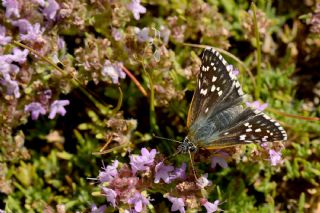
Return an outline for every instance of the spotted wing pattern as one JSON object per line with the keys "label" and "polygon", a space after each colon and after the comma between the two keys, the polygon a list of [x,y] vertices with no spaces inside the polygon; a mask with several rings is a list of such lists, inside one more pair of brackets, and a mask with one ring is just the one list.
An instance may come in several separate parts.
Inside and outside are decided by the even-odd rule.
{"label": "spotted wing pattern", "polygon": [[190,107],[188,117],[188,123],[189,131],[188,138],[196,144],[204,147],[208,149],[215,148],[219,148],[232,145],[250,143],[256,143],[280,141],[287,139],[287,134],[281,125],[262,112],[249,108],[244,108],[242,100],[243,92],[239,83],[233,71],[232,66],[228,64],[219,53],[211,49],[205,49],[202,54],[202,64],[200,68],[200,72],[198,76],[197,85]]}
{"label": "spotted wing pattern", "polygon": [[206,49],[201,53],[202,63],[198,77],[197,84],[190,107],[188,115],[188,120],[187,125],[188,127],[198,118],[202,116],[206,116],[209,114],[216,113],[221,110],[222,107],[224,107],[223,102],[227,104],[235,105],[240,103],[242,99],[243,92],[240,86],[240,84],[235,75],[232,71],[233,71],[232,65],[228,65],[220,53],[211,49]]}

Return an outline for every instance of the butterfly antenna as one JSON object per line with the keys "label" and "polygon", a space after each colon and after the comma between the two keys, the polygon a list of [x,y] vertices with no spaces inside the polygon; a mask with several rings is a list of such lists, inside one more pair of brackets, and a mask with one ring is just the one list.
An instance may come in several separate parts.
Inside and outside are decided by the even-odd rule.
{"label": "butterfly antenna", "polygon": [[195,179],[198,180],[195,170],[195,168],[193,162],[192,156],[190,151],[188,150],[189,155],[190,159],[190,161],[193,172]]}
{"label": "butterfly antenna", "polygon": [[155,138],[156,138],[160,139],[174,142],[179,143],[183,143],[180,141],[176,140],[162,137],[154,135],[152,136]]}

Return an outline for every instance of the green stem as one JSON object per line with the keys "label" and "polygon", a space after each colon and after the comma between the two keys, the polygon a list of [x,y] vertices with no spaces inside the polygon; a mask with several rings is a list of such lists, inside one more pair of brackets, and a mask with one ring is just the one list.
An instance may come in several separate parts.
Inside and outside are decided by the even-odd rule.
{"label": "green stem", "polygon": [[260,39],[259,30],[256,17],[256,5],[252,1],[251,8],[253,12],[253,17],[255,32],[256,41],[257,51],[257,72],[256,76],[257,82],[257,86],[255,89],[255,99],[259,99],[260,95],[261,83],[261,54]]}
{"label": "green stem", "polygon": [[155,132],[158,133],[159,131],[159,129],[157,125],[155,109],[154,100],[154,87],[152,77],[145,69],[145,67],[143,63],[142,64],[144,73],[147,75],[149,81],[150,87],[150,122],[151,132]]}

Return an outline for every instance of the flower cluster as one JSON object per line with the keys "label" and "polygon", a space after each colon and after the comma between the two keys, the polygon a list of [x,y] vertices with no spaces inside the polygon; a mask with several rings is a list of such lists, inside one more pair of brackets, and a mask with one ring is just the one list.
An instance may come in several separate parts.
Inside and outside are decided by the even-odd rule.
{"label": "flower cluster", "polygon": [[[204,198],[198,198],[197,191],[211,185],[211,181],[207,180],[207,174],[199,178],[196,182],[190,181],[194,176],[187,177],[186,170],[187,164],[183,163],[178,169],[171,165],[167,165],[162,161],[158,161],[157,156],[157,152],[154,148],[150,151],[145,148],[141,148],[141,155],[130,155],[130,166],[126,164],[120,165],[119,161],[115,160],[111,165],[103,166],[102,170],[99,172],[98,179],[100,183],[101,193],[112,207],[126,209],[125,212],[141,212],[146,210],[147,206],[151,204],[152,200],[148,194],[148,189],[152,190],[153,189],[161,188],[163,184],[175,183],[176,188],[173,188],[171,192],[164,195],[172,204],[171,210],[183,213],[185,212],[185,208],[191,204],[185,201],[191,199],[197,203],[204,206],[207,210],[207,212],[216,212],[219,201],[211,203]],[[107,204],[98,208],[97,206],[93,205],[92,212],[101,212],[107,208]],[[182,197],[177,197],[178,194]]]}

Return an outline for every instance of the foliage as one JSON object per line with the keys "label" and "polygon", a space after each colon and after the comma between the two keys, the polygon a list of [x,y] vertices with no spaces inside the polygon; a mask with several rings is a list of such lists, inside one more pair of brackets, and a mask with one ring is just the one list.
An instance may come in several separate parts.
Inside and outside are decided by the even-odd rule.
{"label": "foliage", "polygon": [[[191,0],[187,1],[91,0],[34,0],[30,1],[14,0],[2,0],[0,30],[0,208],[7,212],[89,212],[93,205],[108,205],[106,212],[115,211],[102,188],[126,174],[143,182],[136,197],[116,203],[121,211],[136,207],[137,200],[144,204],[143,211],[158,212],[169,211],[172,203],[183,201],[187,211],[208,210],[208,202],[219,200],[219,209],[231,212],[319,212],[320,186],[320,127],[319,120],[320,112],[319,53],[320,5],[305,1],[255,1],[256,10],[246,1]],[[200,45],[212,46],[220,50],[228,62],[240,70],[239,79],[249,101],[258,100],[268,104],[266,112],[279,121],[288,132],[288,141],[270,145],[269,149],[282,150],[283,162],[276,166],[271,166],[267,149],[257,145],[239,146],[226,149],[221,152],[200,152],[194,156],[196,173],[202,176],[206,173],[212,183],[207,189],[194,183],[192,167],[186,169],[187,178],[175,178],[164,184],[164,179],[155,184],[153,180],[159,173],[159,162],[163,161],[175,171],[185,162],[190,163],[187,155],[173,156],[178,144],[154,138],[153,134],[181,141],[187,133],[186,120],[200,64]],[[157,150],[157,155],[136,174],[132,174],[130,168],[143,147]],[[113,165],[116,159],[120,162],[115,180],[101,181],[102,165]],[[212,168],[209,163],[213,156],[220,160],[217,167]],[[225,159],[229,167],[222,166]],[[186,191],[193,195],[188,198]]]}

